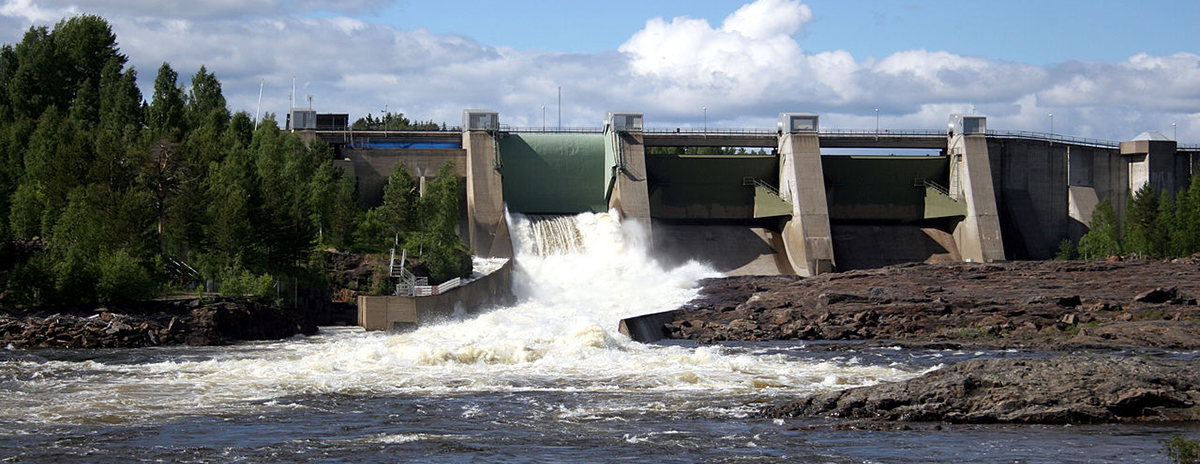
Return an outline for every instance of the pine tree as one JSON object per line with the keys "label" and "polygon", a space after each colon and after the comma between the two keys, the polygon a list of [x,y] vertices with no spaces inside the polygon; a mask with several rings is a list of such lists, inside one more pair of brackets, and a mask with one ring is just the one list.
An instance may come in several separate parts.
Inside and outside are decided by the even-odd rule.
{"label": "pine tree", "polygon": [[1122,251],[1121,237],[1117,219],[1111,204],[1107,199],[1098,203],[1093,213],[1088,233],[1081,238],[1078,248],[1079,254],[1085,259],[1103,259],[1110,256],[1120,255]]}

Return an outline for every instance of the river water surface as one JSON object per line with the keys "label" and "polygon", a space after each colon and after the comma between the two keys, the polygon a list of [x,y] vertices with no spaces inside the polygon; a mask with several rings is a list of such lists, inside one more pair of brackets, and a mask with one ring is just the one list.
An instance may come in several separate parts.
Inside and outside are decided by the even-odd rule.
{"label": "river water surface", "polygon": [[0,462],[25,462],[817,462],[1164,462],[1157,440],[1192,429],[1168,426],[1136,427],[922,426],[896,431],[859,431],[820,427],[822,419],[785,421],[756,418],[753,412],[762,405],[813,393],[910,378],[945,364],[980,356],[1039,356],[1035,353],[931,351],[845,347],[835,350],[799,343],[737,343],[709,346],[678,342],[649,345],[632,342],[615,330],[621,318],[676,308],[696,295],[696,280],[718,274],[699,263],[665,270],[646,255],[642,231],[607,214],[586,214],[575,217],[533,221],[518,216],[511,220],[518,256],[515,287],[520,303],[471,319],[446,322],[405,334],[369,333],[349,328],[324,328],[318,336],[223,347],[174,347],[127,350],[0,350]]}

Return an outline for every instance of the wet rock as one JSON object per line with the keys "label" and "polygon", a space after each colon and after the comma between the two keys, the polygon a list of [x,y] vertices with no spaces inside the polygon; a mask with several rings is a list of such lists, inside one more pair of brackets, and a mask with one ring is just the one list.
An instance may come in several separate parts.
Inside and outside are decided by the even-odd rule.
{"label": "wet rock", "polygon": [[62,308],[63,313],[48,314],[36,312],[19,313],[0,309],[0,344],[20,347],[93,348],[130,348],[165,345],[218,345],[240,340],[282,339],[298,334],[313,334],[317,329],[312,317],[302,312],[248,302],[221,301],[205,303],[189,301],[139,303],[121,308],[110,307],[93,310],[82,308]]}
{"label": "wet rock", "polygon": [[[1194,262],[1151,262],[1126,259],[1113,262],[1014,262],[985,265],[968,263],[890,267],[879,269],[826,274],[807,278],[785,277],[740,277],[704,279],[700,297],[683,307],[676,320],[702,321],[692,324],[694,330],[670,330],[671,336],[696,340],[738,340],[749,339],[798,340],[826,339],[841,340],[872,339],[884,343],[900,339],[910,342],[941,343],[949,341],[981,347],[1066,349],[1076,342],[1088,347],[1156,346],[1200,350],[1200,330],[1186,323],[1200,319],[1200,309],[1188,295],[1200,294],[1200,267]],[[1137,322],[1166,319],[1177,325],[1169,335],[1159,328],[1148,336]],[[1153,300],[1173,304],[1169,309],[1146,308]],[[754,321],[754,328],[741,321],[735,331],[728,326],[734,320]],[[1090,336],[1076,336],[1085,324]]]}
{"label": "wet rock", "polygon": [[1139,302],[1155,304],[1166,303],[1176,298],[1178,293],[1178,289],[1174,287],[1167,289],[1159,287],[1139,294],[1134,297],[1134,301]]}
{"label": "wet rock", "polygon": [[881,421],[933,421],[957,423],[1004,423],[1047,424],[1189,421],[1200,420],[1196,407],[1200,397],[1200,367],[1193,363],[1144,358],[1063,356],[1056,358],[1028,359],[979,359],[963,362],[907,381],[827,393],[764,408],[760,414],[769,417],[821,416]]}

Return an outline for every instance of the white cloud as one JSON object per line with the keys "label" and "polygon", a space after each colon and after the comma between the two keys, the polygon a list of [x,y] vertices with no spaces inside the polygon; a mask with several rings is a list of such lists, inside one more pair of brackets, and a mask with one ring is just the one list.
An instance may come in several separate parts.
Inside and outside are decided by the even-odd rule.
{"label": "white cloud", "polygon": [[1111,139],[1129,138],[1146,129],[1168,130],[1175,121],[1183,139],[1200,139],[1200,56],[1188,53],[1160,56],[1140,54],[1118,63],[1078,62],[1039,66],[933,50],[907,50],[883,57],[858,59],[844,50],[803,51],[801,39],[814,18],[808,6],[796,0],[759,0],[732,11],[718,26],[694,17],[652,18],[613,52],[575,54],[491,46],[460,35],[404,30],[352,16],[390,3],[385,0],[316,1],[312,0],[199,0],[185,3],[154,0],[17,0],[0,0],[0,39],[12,44],[30,24],[52,24],[65,15],[87,12],[101,14],[112,23],[122,50],[138,68],[147,98],[158,66],[169,61],[185,83],[202,64],[219,77],[232,109],[254,112],[260,82],[266,80],[263,111],[285,112],[293,76],[298,80],[300,102],[311,93],[318,111],[347,112],[356,117],[387,108],[418,118],[456,124],[464,108],[488,107],[500,111],[504,124],[540,126],[544,104],[550,125],[557,119],[557,88],[563,87],[563,125],[599,126],[605,110],[644,111],[648,126],[699,126],[706,107],[710,125],[773,127],[778,111],[819,112],[826,127],[874,127],[874,108],[881,108],[881,124],[894,129],[943,127],[949,113],[975,110],[990,117],[990,128],[1048,131],[1047,113],[1055,113],[1056,132]]}
{"label": "white cloud", "polygon": [[44,8],[34,3],[34,0],[5,0],[2,6],[0,4],[0,17],[19,18],[28,23],[41,24],[54,22],[64,17],[73,15],[78,13],[78,9],[72,6],[67,6],[60,8]]}

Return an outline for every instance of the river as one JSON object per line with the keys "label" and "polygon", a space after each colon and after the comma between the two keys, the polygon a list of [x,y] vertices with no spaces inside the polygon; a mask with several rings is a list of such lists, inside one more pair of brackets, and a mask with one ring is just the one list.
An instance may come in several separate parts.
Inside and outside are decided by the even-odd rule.
{"label": "river", "polygon": [[550,220],[510,219],[518,258],[514,284],[519,303],[471,319],[447,321],[404,334],[367,333],[358,329],[326,327],[316,336],[221,347],[171,347],[129,350],[0,350],[0,462],[647,462],[1165,462],[1157,441],[1181,430],[1176,426],[915,426],[909,430],[867,431],[822,427],[823,419],[780,421],[754,417],[760,405],[811,393],[907,379],[948,363],[979,356],[1035,356],[1039,353],[932,351],[844,347],[832,351],[817,343],[734,343],[706,346],[675,342],[647,345],[634,342],[615,331],[621,318],[674,308],[696,296],[696,280],[718,274],[697,262],[665,270],[646,254],[645,232],[606,213]]}

